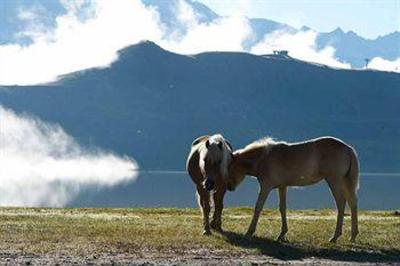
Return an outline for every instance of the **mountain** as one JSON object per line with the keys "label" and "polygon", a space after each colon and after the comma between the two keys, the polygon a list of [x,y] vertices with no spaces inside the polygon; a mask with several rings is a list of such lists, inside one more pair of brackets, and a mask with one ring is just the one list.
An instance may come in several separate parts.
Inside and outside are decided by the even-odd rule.
{"label": "mountain", "polygon": [[[392,61],[400,57],[400,32],[398,31],[382,36],[372,40],[364,38],[351,31],[345,33],[339,28],[331,32],[322,32],[317,35],[316,44],[317,49],[322,49],[328,46],[335,48],[335,55],[340,61],[350,63],[353,68],[362,68],[365,64],[365,59],[370,59],[377,57]],[[159,14],[160,20],[165,27],[165,38],[176,37],[186,33],[189,29],[189,25],[178,17],[178,9],[180,1],[187,4],[188,7],[192,9],[199,23],[211,23],[223,18],[205,5],[199,2],[192,0],[141,0],[145,5],[156,9]],[[29,36],[25,36],[17,33],[24,30],[26,21],[24,22],[16,18],[20,10],[32,8],[28,1],[2,1],[2,7],[0,11],[0,45],[15,43],[25,46],[31,44],[32,40]],[[313,30],[305,26],[299,29],[283,23],[262,18],[248,18],[250,27],[253,33],[249,39],[244,41],[243,46],[246,51],[250,51],[250,48],[263,39],[265,35],[277,30],[290,33],[295,33],[299,31]],[[59,1],[42,1],[40,5],[42,9],[37,10],[41,14],[40,27],[52,28],[56,26],[56,17],[65,13],[65,9]]]}
{"label": "mountain", "polygon": [[46,85],[1,87],[0,92],[0,104],[19,112],[31,113],[46,121],[58,123],[84,146],[97,146],[134,157],[143,169],[183,170],[191,141],[199,135],[221,132],[238,148],[258,138],[268,135],[282,140],[297,141],[325,135],[331,135],[341,138],[355,147],[359,153],[363,172],[399,172],[400,148],[397,144],[400,131],[400,75],[395,73],[371,71],[339,70],[320,65],[307,63],[287,57],[273,56],[257,56],[245,53],[205,53],[188,56],[171,53],[150,42],[142,42],[119,51],[119,59],[108,68],[86,70],[64,76],[60,81]]}
{"label": "mountain", "polygon": [[[142,3],[148,7],[155,8],[159,15],[160,22],[164,25],[165,33],[165,37],[171,34],[186,34],[187,30],[189,30],[186,22],[179,19],[177,15],[179,8],[180,4],[179,0],[166,1],[160,0],[142,0]],[[187,4],[188,7],[192,9],[199,23],[210,23],[215,20],[219,18],[219,16],[205,5],[199,2],[188,0],[181,1]]]}
{"label": "mountain", "polygon": [[[161,23],[166,26],[166,35],[179,33],[184,35],[188,29],[189,31],[188,25],[184,22],[180,21],[177,14],[179,9],[180,3],[186,3],[188,7],[192,9],[199,23],[212,23],[224,17],[217,14],[208,7],[200,2],[189,0],[182,0],[184,1],[176,0],[167,1],[161,0],[141,0],[146,6],[154,8],[159,12]],[[247,51],[255,44],[263,39],[265,35],[276,30],[281,30],[289,33],[293,33],[297,31],[296,29],[286,24],[280,23],[270,20],[262,18],[249,18],[249,25],[253,32],[252,36],[244,42],[244,47]]]}
{"label": "mountain", "polygon": [[253,32],[252,36],[250,40],[246,40],[244,44],[244,49],[248,51],[250,51],[251,47],[253,46],[264,39],[265,35],[266,35],[275,31],[283,31],[289,33],[296,33],[297,31],[296,29],[286,24],[276,22],[271,20],[260,18],[249,18],[249,25]]}
{"label": "mountain", "polygon": [[335,48],[335,56],[342,61],[351,63],[353,68],[362,68],[365,64],[365,59],[371,59],[375,57],[381,57],[387,60],[393,61],[400,57],[400,32],[394,32],[385,36],[381,36],[373,40],[365,39],[352,31],[345,33],[340,27],[335,30],[327,33],[319,33],[316,41],[318,49],[322,49],[327,46],[331,46]]}
{"label": "mountain", "polygon": [[[400,57],[400,32],[396,31],[372,40],[364,38],[351,31],[345,33],[341,28],[338,28],[331,32],[322,32],[317,35],[316,44],[317,49],[320,50],[328,46],[335,48],[335,57],[341,61],[349,63],[354,68],[361,68],[365,66],[365,59],[371,59],[375,57],[381,57],[384,59],[392,61]],[[301,31],[313,30],[311,28],[304,26],[299,30],[289,25],[282,23],[262,18],[249,18],[249,25],[253,33],[250,39],[244,42],[244,50],[249,51],[251,47],[263,39],[265,35],[277,30],[283,31],[292,34]],[[188,26],[178,20],[177,15],[178,0],[165,1],[163,0],[142,0],[145,5],[153,7],[159,11],[161,22],[166,25],[167,35],[176,32],[184,33],[188,30]],[[192,8],[198,18],[200,23],[210,23],[221,18],[221,17],[205,5],[196,1],[184,0],[187,5]]]}

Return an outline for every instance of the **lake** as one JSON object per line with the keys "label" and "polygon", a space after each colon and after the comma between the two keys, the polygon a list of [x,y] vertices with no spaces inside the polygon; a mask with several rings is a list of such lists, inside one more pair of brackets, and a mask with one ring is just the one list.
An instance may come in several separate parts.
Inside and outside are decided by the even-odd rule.
{"label": "lake", "polygon": [[[94,186],[82,189],[78,196],[69,205],[69,207],[177,207],[181,208],[188,207],[196,207],[195,187],[189,176],[184,172],[163,172],[156,171],[152,172],[144,172],[140,173],[136,181],[129,182],[112,187],[107,188]],[[376,174],[370,173],[361,175],[360,179],[359,200],[359,208],[366,210],[377,210],[400,209],[400,197],[399,193],[400,185],[400,175],[394,174]],[[288,209],[308,209],[335,208],[334,202],[333,198],[325,181],[319,183],[308,187],[290,188],[288,192]],[[258,186],[257,180],[248,176],[243,183],[239,186],[235,192],[227,192],[225,200],[225,206],[249,206],[253,207],[257,198]],[[265,206],[269,208],[273,208],[277,207],[277,192],[272,191]]]}

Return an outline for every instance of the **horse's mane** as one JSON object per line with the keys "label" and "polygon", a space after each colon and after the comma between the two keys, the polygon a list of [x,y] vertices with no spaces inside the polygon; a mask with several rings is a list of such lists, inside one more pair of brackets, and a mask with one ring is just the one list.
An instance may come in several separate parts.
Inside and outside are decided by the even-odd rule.
{"label": "horse's mane", "polygon": [[271,148],[277,144],[284,143],[286,142],[281,141],[277,141],[272,138],[272,137],[264,137],[249,144],[242,149],[243,151],[247,151],[254,150],[259,148],[263,148],[267,149]]}

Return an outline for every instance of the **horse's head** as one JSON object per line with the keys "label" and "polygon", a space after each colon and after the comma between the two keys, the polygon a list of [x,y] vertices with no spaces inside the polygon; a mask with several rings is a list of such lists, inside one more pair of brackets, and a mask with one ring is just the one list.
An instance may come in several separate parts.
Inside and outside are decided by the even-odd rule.
{"label": "horse's head", "polygon": [[232,155],[230,165],[229,163],[228,172],[228,176],[225,181],[226,182],[226,186],[229,191],[234,191],[238,185],[242,182],[245,177],[246,173],[246,169],[247,165],[243,165],[247,163],[245,162],[244,162],[238,158],[238,155],[240,151],[235,151]]}
{"label": "horse's head", "polygon": [[216,183],[224,183],[228,175],[228,167],[230,163],[232,156],[232,146],[221,134],[217,134],[210,137],[205,141],[203,146],[200,151],[200,169],[202,174],[204,178],[203,185],[206,190],[211,191],[215,189]]}

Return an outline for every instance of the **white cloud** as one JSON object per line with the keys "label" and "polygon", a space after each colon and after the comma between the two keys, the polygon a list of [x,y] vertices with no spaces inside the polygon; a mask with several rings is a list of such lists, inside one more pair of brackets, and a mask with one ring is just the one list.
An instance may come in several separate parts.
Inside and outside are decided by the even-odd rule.
{"label": "white cloud", "polygon": [[37,11],[36,8],[28,9],[22,8],[18,10],[18,14],[17,15],[18,19],[25,21],[29,21],[36,20],[40,17],[38,13],[38,9]]}
{"label": "white cloud", "polygon": [[218,19],[212,23],[208,24],[194,24],[183,37],[177,40],[163,40],[159,42],[161,46],[171,51],[178,52],[176,53],[191,54],[209,51],[243,51],[243,41],[250,37],[251,31],[246,19],[238,17],[231,17],[225,18]]}
{"label": "white cloud", "polygon": [[368,67],[370,69],[372,69],[384,71],[399,72],[400,74],[400,58],[396,58],[398,59],[392,61],[386,60],[380,57],[375,57],[369,62]]}
{"label": "white cloud", "polygon": [[179,0],[177,3],[176,9],[177,13],[177,20],[184,25],[185,25],[189,28],[198,24],[199,19],[197,15],[191,6],[184,0]]}
{"label": "white cloud", "polygon": [[[164,26],[160,24],[158,13],[153,9],[145,7],[139,0],[121,0],[117,1],[97,0],[90,5],[92,15],[84,20],[80,20],[79,11],[85,1],[74,2],[68,1],[62,1],[68,12],[64,15],[57,17],[55,28],[39,31],[25,32],[24,35],[33,37],[33,44],[24,47],[19,45],[0,45],[0,85],[24,85],[42,83],[53,81],[60,75],[87,68],[108,66],[116,57],[119,49],[142,40],[151,40],[170,50],[182,53],[193,53],[211,50],[216,51],[243,51],[242,43],[248,36],[250,29],[245,18],[223,18],[210,24],[200,24],[192,8],[183,1],[178,1],[177,18],[188,27],[187,34],[183,36],[179,36],[172,34],[161,39],[165,32]],[[21,17],[27,17],[26,13]]]}
{"label": "white cloud", "polygon": [[135,179],[137,174],[137,164],[131,159],[100,151],[88,151],[77,144],[60,126],[46,123],[36,118],[23,115],[18,115],[14,112],[0,106],[0,202],[0,206],[64,206],[77,195],[82,187],[91,185],[112,186],[122,182]]}
{"label": "white cloud", "polygon": [[59,0],[60,2],[63,6],[68,12],[70,14],[77,14],[85,4],[91,4],[91,1],[89,0]]}
{"label": "white cloud", "polygon": [[[19,15],[20,19],[30,21],[30,26],[19,34],[33,38],[33,43],[27,46],[15,45],[0,45],[0,85],[23,85],[43,83],[56,80],[57,76],[84,69],[95,67],[106,67],[117,58],[117,51],[129,45],[134,44],[142,40],[152,40],[164,48],[179,53],[190,54],[208,51],[245,51],[243,43],[253,37],[253,32],[246,17],[221,17],[209,23],[201,23],[195,10],[184,0],[177,0],[176,9],[176,17],[179,24],[177,29],[183,25],[184,31],[179,30],[171,31],[166,29],[166,25],[161,24],[157,10],[144,6],[140,0],[120,0],[116,1],[100,0],[81,0],[77,1],[65,0],[60,0],[68,12],[56,18],[56,22],[53,28],[45,27],[37,20],[39,11],[22,10]],[[259,54],[270,53],[274,50],[288,50],[292,57],[302,60],[319,63],[341,68],[350,68],[350,65],[335,58],[335,51],[333,47],[329,46],[321,50],[316,49],[315,44],[317,33],[313,31],[301,32],[293,34],[277,31],[265,36],[264,40],[253,46],[248,52]],[[378,59],[375,63],[378,70],[383,65]]]}
{"label": "white cloud", "polygon": [[311,30],[309,31],[302,31],[295,33],[288,33],[284,31],[276,31],[266,35],[263,40],[251,48],[251,52],[257,54],[271,54],[275,50],[287,50],[290,56],[302,60],[331,66],[341,68],[350,68],[349,64],[338,61],[334,56],[335,50],[332,46],[328,46],[321,50],[316,50],[316,42],[317,32]]}
{"label": "white cloud", "polygon": [[17,11],[17,17],[20,21],[23,26],[23,30],[15,33],[14,36],[18,39],[26,37],[30,39],[37,39],[44,38],[47,34],[48,27],[46,25],[50,20],[45,9],[40,4],[36,4],[29,7],[20,7]]}
{"label": "white cloud", "polygon": [[64,15],[57,17],[55,29],[48,29],[40,34],[33,34],[33,44],[28,46],[12,45],[0,45],[0,84],[5,85],[17,84],[21,85],[42,83],[55,80],[56,76],[79,70],[93,67],[106,66],[116,58],[116,51],[126,46],[145,39],[156,40],[161,38],[161,28],[158,24],[158,14],[153,10],[145,7],[139,0],[123,0],[115,1],[99,0],[92,3],[93,16],[82,21],[77,13],[80,5],[65,1],[68,12]]}
{"label": "white cloud", "polygon": [[209,51],[243,51],[243,42],[250,37],[252,32],[247,19],[243,17],[221,17],[209,23],[200,23],[198,14],[193,9],[185,0],[178,0],[176,7],[176,16],[179,24],[184,25],[186,29],[183,34],[179,34],[180,30],[175,32],[161,40],[154,40],[164,48],[178,53],[191,54]]}

